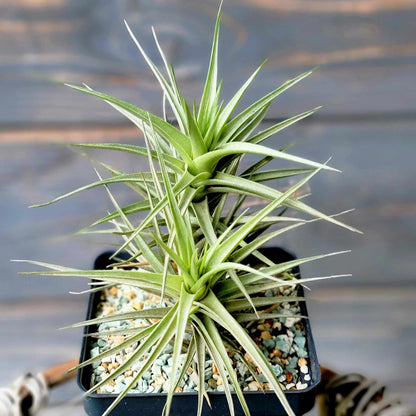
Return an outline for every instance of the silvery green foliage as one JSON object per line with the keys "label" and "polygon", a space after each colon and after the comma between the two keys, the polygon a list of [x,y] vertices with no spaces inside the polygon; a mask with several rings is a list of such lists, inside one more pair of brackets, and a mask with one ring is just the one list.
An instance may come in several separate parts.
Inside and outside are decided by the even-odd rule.
{"label": "silvery green foliage", "polygon": [[[253,320],[262,318],[262,313],[256,309],[276,303],[276,299],[257,296],[263,291],[281,286],[295,286],[299,283],[291,271],[300,264],[335,254],[331,253],[275,264],[256,250],[272,239],[312,221],[323,220],[357,231],[351,227],[310,207],[294,195],[319,170],[336,170],[331,167],[264,146],[262,142],[274,134],[313,113],[315,109],[290,118],[261,131],[257,130],[270,105],[279,95],[311,73],[307,72],[286,82],[239,113],[234,115],[236,106],[261,68],[256,70],[228,103],[220,102],[221,83],[217,80],[217,58],[220,11],[215,28],[208,73],[199,106],[190,107],[180,93],[173,69],[169,66],[155,35],[155,40],[165,65],[166,77],[151,61],[127,25],[128,30],[159,83],[177,121],[177,128],[165,120],[130,104],[87,87],[71,87],[104,100],[134,123],[144,135],[146,147],[115,143],[76,145],[84,147],[130,153],[149,160],[149,171],[128,174],[102,163],[110,176],[66,194],[44,205],[52,203],[79,192],[99,186],[106,187],[115,211],[91,225],[110,224],[122,240],[116,254],[124,250],[130,254],[130,260],[107,270],[86,271],[37,262],[31,262],[52,270],[40,273],[58,276],[83,276],[110,285],[125,284],[135,286],[171,300],[171,306],[114,315],[78,324],[89,325],[113,320],[149,318],[149,326],[126,331],[124,342],[82,363],[79,367],[88,365],[133,344],[137,345],[130,357],[107,378],[96,384],[87,394],[96,390],[121,374],[145,355],[149,358],[131,382],[132,387],[170,343],[173,348],[173,368],[164,414],[169,414],[173,394],[190,363],[195,361],[199,382],[199,402],[197,414],[201,413],[204,397],[209,400],[204,387],[205,358],[207,353],[215,363],[223,382],[231,414],[234,413],[231,391],[235,391],[246,414],[250,414],[241,389],[230,362],[223,338],[225,330],[251,358],[283,405],[288,415],[294,415],[269,362],[238,320],[238,312],[249,311]],[[137,202],[122,208],[108,188],[112,183],[124,183],[137,193]],[[289,177],[298,181],[288,189],[280,190],[268,186],[264,182]],[[292,169],[263,169],[272,159],[282,159],[296,164]],[[260,154],[260,160],[244,170],[238,167],[244,154]],[[248,198],[265,200],[264,207],[243,210]],[[255,268],[243,262],[250,255],[258,258],[264,266]],[[104,415],[109,414],[130,390],[128,386],[114,401]],[[287,208],[309,216],[309,220],[285,215]],[[132,213],[145,212],[147,217],[139,224],[134,224]],[[178,365],[183,349],[187,352],[185,366]],[[140,268],[128,269],[124,266],[138,264]],[[302,279],[302,284],[315,279]]]}

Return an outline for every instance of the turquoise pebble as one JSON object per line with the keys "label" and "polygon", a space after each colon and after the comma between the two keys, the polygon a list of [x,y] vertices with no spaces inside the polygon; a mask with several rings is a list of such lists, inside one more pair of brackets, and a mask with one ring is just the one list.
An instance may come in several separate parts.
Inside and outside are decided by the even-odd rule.
{"label": "turquoise pebble", "polygon": [[308,357],[308,353],[305,349],[299,348],[298,347],[297,355],[300,357],[306,358]]}
{"label": "turquoise pebble", "polygon": [[152,365],[151,370],[152,374],[156,377],[160,376],[161,374],[161,368],[156,362]]}
{"label": "turquoise pebble", "polygon": [[289,359],[289,362],[286,367],[289,369],[294,370],[296,368],[297,368],[298,359],[297,357],[293,357]]}
{"label": "turquoise pebble", "polygon": [[258,380],[262,383],[266,383],[267,381],[266,377],[262,374],[258,374]]}
{"label": "turquoise pebble", "polygon": [[263,341],[263,345],[269,350],[270,350],[274,349],[275,345],[275,340],[273,339],[264,339]]}
{"label": "turquoise pebble", "polygon": [[105,339],[101,338],[98,340],[98,345],[101,347],[105,347],[103,346],[107,345],[107,341]]}
{"label": "turquoise pebble", "polygon": [[211,378],[213,374],[212,370],[210,369],[206,370],[205,369],[205,374],[204,379],[207,380]]}
{"label": "turquoise pebble", "polygon": [[164,350],[164,353],[169,354],[171,354],[173,351],[173,346],[169,344]]}
{"label": "turquoise pebble", "polygon": [[296,344],[301,348],[304,349],[305,347],[306,342],[306,338],[304,336],[300,336],[296,335],[294,339]]}
{"label": "turquoise pebble", "polygon": [[278,335],[276,338],[276,342],[275,344],[276,348],[283,352],[287,353],[290,351],[291,345],[291,344],[287,335]]}
{"label": "turquoise pebble", "polygon": [[163,366],[165,363],[165,361],[160,358],[159,358],[155,360],[155,364],[161,367],[163,367]]}
{"label": "turquoise pebble", "polygon": [[[283,372],[283,370],[279,364],[274,364],[276,365],[272,365],[272,368],[273,372],[277,378],[278,377],[281,376]],[[279,380],[280,382],[280,379]]]}
{"label": "turquoise pebble", "polygon": [[99,352],[99,347],[94,347],[96,348],[92,348],[90,353],[91,355],[91,357],[97,357],[95,356],[99,355],[100,351]]}

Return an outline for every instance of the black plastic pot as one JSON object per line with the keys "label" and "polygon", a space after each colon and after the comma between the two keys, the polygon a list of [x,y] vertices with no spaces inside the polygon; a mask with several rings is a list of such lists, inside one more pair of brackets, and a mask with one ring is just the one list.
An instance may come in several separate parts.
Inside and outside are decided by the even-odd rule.
{"label": "black plastic pot", "polygon": [[[314,405],[317,385],[320,380],[320,371],[309,321],[305,319],[306,345],[309,355],[308,362],[311,378],[309,388],[300,391],[292,390],[284,392],[294,412],[298,415],[302,415],[309,411]],[[128,394],[111,413],[112,416],[156,416],[161,415],[166,399],[166,393],[144,393],[140,394]],[[282,416],[287,415],[273,391],[257,392],[249,391],[244,394],[252,416]],[[171,416],[195,416],[197,407],[197,393],[189,392],[175,394],[171,409]],[[89,416],[101,416],[117,396],[116,394],[98,394],[94,393],[84,399],[84,408]],[[203,416],[224,416],[229,414],[228,406],[224,392],[209,392],[212,409],[204,402]],[[291,260],[295,257],[281,248],[264,248],[262,252],[276,263]],[[78,371],[78,384],[83,391],[87,391],[90,385],[91,375],[91,367],[85,367]],[[94,318],[97,305],[99,301],[99,294],[95,293],[90,296],[87,315],[87,319]],[[102,269],[112,262],[108,258],[113,253],[104,253],[95,260],[95,269]],[[89,358],[89,338],[85,336],[82,346],[80,362],[84,361]],[[243,416],[244,414],[236,396],[234,394],[235,416]],[[301,302],[301,314],[306,316],[307,312],[305,302]],[[95,327],[87,327],[84,333],[95,332]],[[247,263],[251,263],[250,258]]]}

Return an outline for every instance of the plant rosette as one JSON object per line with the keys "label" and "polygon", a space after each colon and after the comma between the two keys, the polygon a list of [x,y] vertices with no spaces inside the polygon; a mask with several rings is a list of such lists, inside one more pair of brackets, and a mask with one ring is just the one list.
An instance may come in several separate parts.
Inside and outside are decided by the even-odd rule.
{"label": "plant rosette", "polygon": [[[208,72],[200,103],[190,106],[180,93],[173,68],[169,65],[154,31],[155,41],[165,68],[166,75],[153,63],[126,24],[133,39],[162,88],[165,106],[163,118],[88,87],[70,87],[101,99],[120,112],[136,125],[143,135],[145,146],[118,143],[78,144],[77,148],[121,152],[147,159],[149,170],[130,173],[97,161],[98,180],[38,206],[51,204],[82,191],[98,187],[106,189],[114,210],[81,232],[116,235],[122,241],[113,255],[110,267],[100,270],[82,270],[38,262],[31,263],[50,270],[30,273],[59,276],[77,276],[92,279],[91,294],[121,285],[133,287],[136,298],[147,292],[162,299],[157,306],[97,317],[74,326],[100,325],[113,321],[147,322],[143,326],[123,325],[100,333],[98,342],[103,345],[105,337],[119,341],[96,350],[76,367],[80,370],[90,365],[107,370],[95,375],[95,384],[85,393],[87,402],[97,390],[107,391],[110,384],[117,393],[111,394],[113,401],[100,409],[103,415],[129,414],[124,399],[129,392],[145,387],[144,381],[165,355],[171,367],[168,385],[159,378],[160,389],[167,393],[149,393],[155,400],[147,407],[152,415],[157,408],[166,416],[181,403],[178,414],[188,414],[192,409],[197,416],[206,411],[211,395],[220,394],[230,413],[250,415],[250,400],[244,390],[260,386],[276,400],[271,409],[281,408],[283,414],[296,415],[288,400],[293,387],[306,385],[306,365],[299,365],[300,356],[302,335],[284,324],[298,319],[285,316],[280,331],[276,319],[282,318],[282,312],[276,304],[285,304],[281,295],[288,289],[294,298],[298,287],[323,277],[298,279],[297,266],[340,253],[320,254],[305,258],[276,260],[260,249],[279,236],[315,221],[322,220],[354,231],[358,231],[338,220],[337,215],[327,215],[306,204],[298,191],[319,171],[338,171],[325,163],[318,163],[289,153],[287,147],[280,150],[265,146],[263,142],[279,131],[312,114],[314,109],[262,129],[261,123],[273,101],[281,94],[311,73],[307,72],[285,83],[237,113],[237,104],[263,65],[258,68],[227,103],[220,101],[221,85],[217,78],[220,11],[216,22]],[[111,191],[112,184],[124,184],[132,190],[134,197],[132,204],[121,206]],[[188,393],[175,393],[186,385],[188,379],[198,387],[195,400],[183,401]],[[210,366],[218,372],[212,379],[224,392],[212,392],[214,384],[209,377],[206,383],[206,371]],[[271,160],[296,166],[267,169]],[[270,412],[257,402],[252,410],[258,415]],[[298,337],[293,347],[299,355],[292,355],[286,340]],[[258,158],[242,167],[243,156],[250,154]],[[167,105],[178,124],[174,127],[167,119]],[[242,368],[243,363],[252,375],[247,377]],[[299,302],[302,309],[302,299],[293,299],[295,305]],[[279,183],[276,187],[268,186],[266,182]],[[125,387],[121,388],[120,377],[124,377]],[[117,259],[125,251],[128,258]],[[276,349],[263,348],[273,343]],[[284,366],[275,366],[279,359]],[[297,373],[285,370],[295,368]]]}
{"label": "plant rosette", "polygon": [[[303,414],[313,407],[316,387],[320,378],[320,373],[305,304],[300,304],[306,300],[297,293],[300,288],[282,287],[277,290],[270,289],[261,295],[267,298],[277,298],[281,300],[259,311],[260,314],[273,314],[273,318],[251,321],[247,310],[240,311],[239,322],[243,322],[247,331],[268,358],[283,390],[290,390],[289,403],[297,415]],[[158,296],[131,286],[114,286],[92,294],[87,319],[106,319],[101,324],[90,327],[84,333],[95,339],[85,338],[82,350],[81,362],[88,358],[95,357],[125,341],[125,329],[133,327],[144,327],[148,323],[146,319],[129,319],[121,321],[112,321],[114,315],[162,306],[166,307],[171,303],[167,300],[161,304]],[[251,358],[229,340],[227,351],[244,393],[252,403],[252,415],[261,414],[271,414],[268,409],[273,408],[273,415],[286,414],[279,403],[275,403],[267,382],[258,371]],[[146,393],[164,395],[168,392],[172,367],[173,345],[168,345],[151,367],[132,388],[124,400],[132,411],[143,411]],[[118,393],[123,391],[144,363],[145,357],[115,379],[113,379],[94,394],[85,405],[89,415],[101,415],[101,408],[108,406]],[[104,358],[79,372],[78,382],[81,388],[85,391],[102,379],[109,377],[126,359],[133,352],[136,345],[133,344],[118,353]],[[205,362],[204,377],[206,391],[210,393],[210,403],[217,413],[227,413],[227,405],[218,394],[224,391],[223,383],[213,360],[207,356]],[[193,409],[196,405],[198,379],[191,363],[176,391],[188,393],[186,399],[192,403],[189,414],[193,414]],[[274,261],[279,262],[293,257],[282,249],[276,248],[263,249]],[[111,264],[110,253],[105,253],[99,257],[99,263]],[[186,414],[181,403],[176,410],[173,400],[172,414]],[[212,414],[212,410],[206,404],[202,414]],[[179,366],[184,366],[186,354],[182,353]],[[236,403],[236,415],[244,414]],[[151,411],[158,413],[153,402]],[[212,391],[217,393],[212,398]],[[265,298],[264,303],[270,305]]]}

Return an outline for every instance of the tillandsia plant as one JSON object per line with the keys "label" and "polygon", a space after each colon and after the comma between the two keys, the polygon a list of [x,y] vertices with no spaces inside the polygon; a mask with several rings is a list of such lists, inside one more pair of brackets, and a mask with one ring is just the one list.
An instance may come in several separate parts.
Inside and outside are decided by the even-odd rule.
{"label": "tillandsia plant", "polygon": [[[194,364],[198,380],[198,405],[197,414],[201,414],[204,397],[209,401],[204,381],[204,367],[207,353],[214,362],[222,380],[230,411],[234,415],[232,391],[236,394],[246,415],[250,414],[240,385],[228,355],[231,342],[236,342],[242,354],[246,353],[261,372],[289,415],[294,415],[268,360],[240,322],[246,319],[254,320],[278,316],[272,312],[266,315],[257,309],[283,302],[283,297],[265,297],[260,294],[268,289],[301,284],[291,270],[301,264],[338,253],[324,254],[276,264],[257,250],[275,237],[312,221],[325,220],[357,232],[357,230],[307,205],[296,196],[297,191],[320,170],[336,170],[331,167],[289,154],[286,149],[276,150],[261,144],[265,139],[316,111],[311,110],[276,124],[262,131],[257,130],[271,104],[279,95],[311,73],[307,72],[283,84],[236,115],[235,109],[242,96],[261,68],[257,69],[227,104],[220,102],[221,83],[217,80],[218,41],[220,11],[216,23],[208,72],[200,104],[189,106],[179,90],[174,71],[167,62],[154,31],[155,42],[165,66],[166,76],[152,62],[126,23],[129,32],[162,88],[165,100],[173,113],[177,127],[168,122],[166,114],[161,118],[137,107],[87,87],[71,87],[104,100],[132,121],[142,132],[146,146],[114,143],[76,145],[81,147],[124,152],[147,158],[149,165],[148,172],[126,173],[105,164],[99,164],[111,175],[53,200],[49,204],[84,190],[104,186],[114,206],[114,211],[93,224],[91,228],[104,224],[112,225],[111,233],[121,236],[122,242],[114,254],[114,259],[124,250],[130,258],[105,270],[80,270],[37,262],[31,262],[51,270],[32,273],[59,276],[81,276],[94,279],[98,289],[121,284],[140,288],[170,301],[167,306],[130,312],[83,322],[77,325],[96,325],[104,322],[143,318],[149,320],[146,327],[112,330],[99,336],[120,334],[125,337],[122,343],[80,364],[78,369],[133,345],[137,345],[126,361],[105,378],[93,386],[86,394],[93,392],[120,375],[140,359],[144,364],[104,414],[109,414],[170,343],[173,347],[171,376],[164,412],[168,416],[174,394],[189,365]],[[130,187],[137,195],[135,203],[121,207],[108,187],[116,182]],[[267,186],[266,181],[299,176],[297,183],[288,189],[280,190]],[[273,159],[282,159],[302,166],[289,169],[263,169]],[[260,154],[259,160],[244,170],[239,165],[245,154]],[[245,209],[248,197],[265,201],[264,206]],[[288,208],[311,216],[309,220],[286,215]],[[253,256],[261,263],[260,267],[252,267],[244,261]],[[136,225],[133,214],[145,212],[145,219]],[[186,355],[185,364],[179,360],[184,351]],[[303,300],[293,295],[289,300]],[[302,284],[315,279],[302,279]]]}

